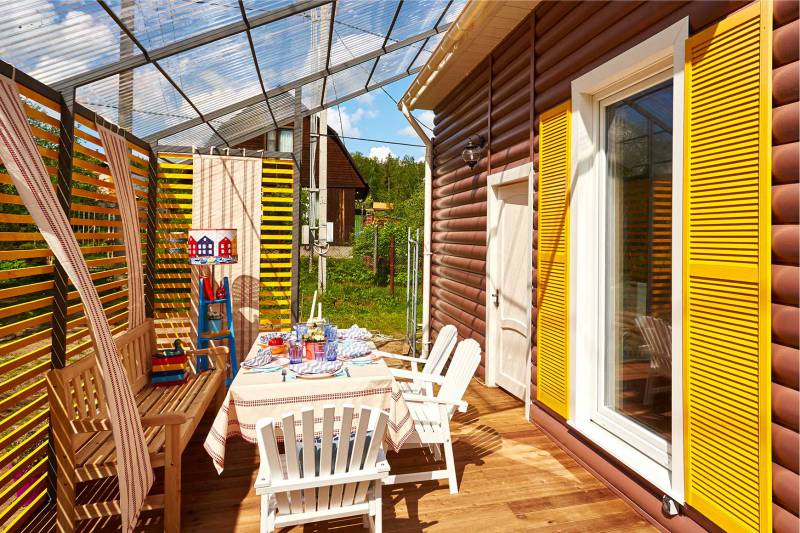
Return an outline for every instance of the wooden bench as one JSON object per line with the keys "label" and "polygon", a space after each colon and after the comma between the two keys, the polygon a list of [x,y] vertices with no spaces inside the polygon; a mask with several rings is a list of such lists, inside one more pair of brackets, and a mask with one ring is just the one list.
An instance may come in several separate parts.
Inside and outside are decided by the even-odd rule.
{"label": "wooden bench", "polygon": [[[151,357],[157,350],[154,324],[151,320],[118,337],[116,342],[138,406],[153,468],[164,467],[164,494],[148,495],[143,510],[164,508],[164,530],[170,532],[180,531],[181,493],[181,455],[206,410],[211,406],[220,407],[225,396],[227,348],[221,347],[187,352],[188,356],[209,355],[215,365],[211,370],[193,376],[184,384],[168,386],[153,386],[150,380]],[[120,514],[119,500],[76,505],[76,489],[78,483],[116,476],[115,446],[107,413],[102,377],[94,354],[89,354],[65,368],[48,371],[47,376],[53,443],[57,459],[57,531],[74,532],[76,521]]]}

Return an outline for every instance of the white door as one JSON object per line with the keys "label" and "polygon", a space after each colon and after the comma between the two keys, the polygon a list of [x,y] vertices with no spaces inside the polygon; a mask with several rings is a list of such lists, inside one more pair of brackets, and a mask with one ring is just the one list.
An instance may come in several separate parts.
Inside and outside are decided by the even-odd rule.
{"label": "white door", "polygon": [[532,228],[531,211],[528,204],[528,181],[497,187],[497,221],[496,246],[492,247],[497,256],[491,259],[493,269],[490,305],[494,306],[494,360],[497,364],[496,384],[520,399],[524,399],[530,378],[529,371],[530,348],[529,344],[532,266],[531,262],[532,244]]}

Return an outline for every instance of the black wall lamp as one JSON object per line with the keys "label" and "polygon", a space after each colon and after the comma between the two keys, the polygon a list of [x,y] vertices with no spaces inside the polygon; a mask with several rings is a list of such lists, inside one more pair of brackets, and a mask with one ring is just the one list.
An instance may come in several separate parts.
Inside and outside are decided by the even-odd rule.
{"label": "black wall lamp", "polygon": [[480,159],[482,155],[485,139],[480,135],[470,136],[462,153],[462,158],[467,165],[472,169]]}

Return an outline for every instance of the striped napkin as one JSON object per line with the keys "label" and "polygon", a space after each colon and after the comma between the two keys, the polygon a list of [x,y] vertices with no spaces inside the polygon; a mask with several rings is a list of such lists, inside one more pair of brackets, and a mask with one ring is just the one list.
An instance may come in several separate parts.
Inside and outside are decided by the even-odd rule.
{"label": "striped napkin", "polygon": [[371,333],[367,329],[358,327],[355,323],[351,327],[345,330],[339,330],[339,337],[346,340],[360,340],[362,341],[371,339],[372,337]]}
{"label": "striped napkin", "polygon": [[339,371],[342,367],[342,362],[338,361],[309,361],[301,363],[289,365],[289,369],[297,374],[305,375],[310,374],[334,373]]}
{"label": "striped napkin", "polygon": [[255,356],[249,358],[242,362],[241,366],[249,369],[256,368],[260,368],[264,367],[269,366],[272,361],[272,356],[271,351],[268,347],[267,349],[259,349]]}
{"label": "striped napkin", "polygon": [[339,343],[337,354],[338,357],[342,359],[349,360],[358,357],[370,354],[372,351],[370,344],[361,340],[346,340]]}

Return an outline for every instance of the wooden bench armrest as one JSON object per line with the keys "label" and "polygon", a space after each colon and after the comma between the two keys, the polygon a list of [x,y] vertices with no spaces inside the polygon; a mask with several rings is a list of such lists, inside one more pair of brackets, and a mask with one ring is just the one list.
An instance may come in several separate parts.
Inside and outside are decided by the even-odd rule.
{"label": "wooden bench armrest", "polygon": [[218,369],[225,370],[227,369],[227,358],[229,351],[228,347],[224,346],[219,346],[202,349],[188,350],[186,352],[187,356],[209,356],[211,357],[215,367]]}
{"label": "wooden bench armrest", "polygon": [[184,413],[176,412],[166,412],[164,413],[142,416],[141,421],[143,427],[161,426],[176,425],[181,425],[190,419]]}
{"label": "wooden bench armrest", "polygon": [[[180,425],[184,423],[189,419],[185,414],[176,412],[169,412],[165,413],[142,416],[141,421],[143,427],[175,425]],[[70,422],[70,428],[75,433],[91,433],[103,431],[112,431],[111,421],[106,418],[95,418],[93,419],[84,419],[74,420]]]}

